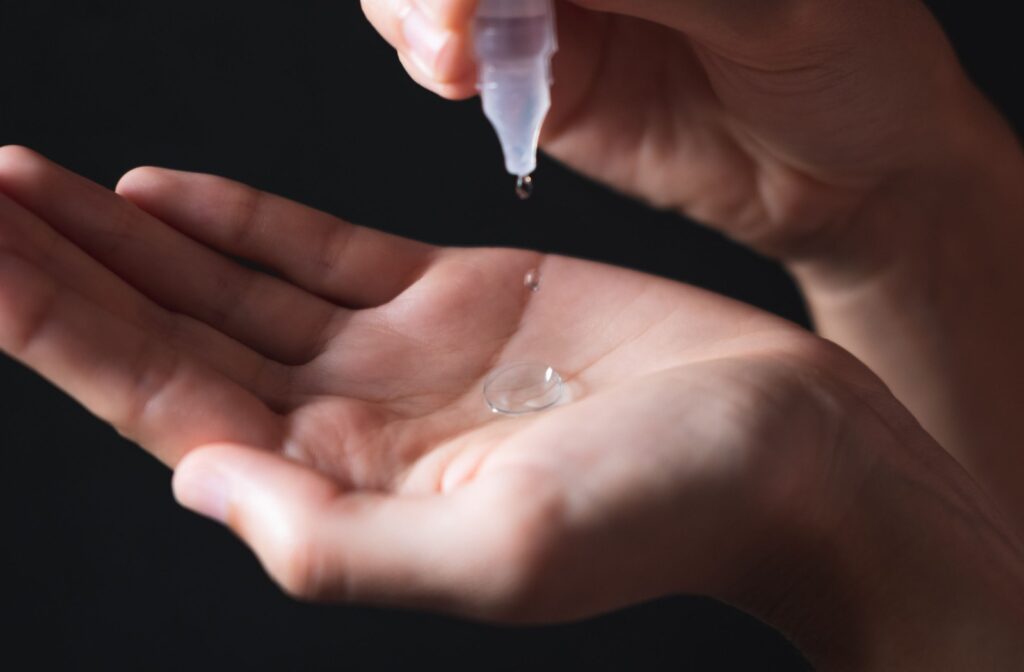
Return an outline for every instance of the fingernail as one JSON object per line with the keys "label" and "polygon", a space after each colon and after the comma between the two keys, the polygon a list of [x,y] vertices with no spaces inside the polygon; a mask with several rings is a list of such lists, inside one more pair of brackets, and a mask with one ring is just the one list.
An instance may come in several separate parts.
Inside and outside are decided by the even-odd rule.
{"label": "fingernail", "polygon": [[228,484],[225,478],[217,472],[201,467],[186,467],[175,474],[173,485],[175,497],[182,506],[199,514],[223,523],[227,522],[229,506]]}
{"label": "fingernail", "polygon": [[432,77],[436,76],[442,53],[451,41],[453,34],[434,23],[415,3],[411,3],[403,21],[403,33],[412,57],[423,70]]}

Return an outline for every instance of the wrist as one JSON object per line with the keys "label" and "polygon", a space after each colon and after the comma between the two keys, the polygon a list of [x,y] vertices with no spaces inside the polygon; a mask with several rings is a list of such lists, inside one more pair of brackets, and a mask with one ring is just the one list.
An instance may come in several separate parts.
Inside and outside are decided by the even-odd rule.
{"label": "wrist", "polygon": [[1019,346],[1024,330],[1024,313],[1018,310],[1024,279],[1019,251],[1024,250],[1024,154],[1017,139],[996,112],[978,96],[959,113],[957,129],[923,166],[891,180],[822,254],[788,261],[803,290],[819,333],[845,347],[878,374],[924,426],[992,495],[1020,532],[1024,530],[1024,454],[1011,448],[1024,439],[1018,406],[1024,395],[1024,353]]}
{"label": "wrist", "polygon": [[874,288],[877,293],[889,293],[899,286],[923,291],[934,284],[936,274],[962,274],[967,281],[978,266],[991,266],[994,257],[1012,258],[1005,254],[1008,242],[1024,241],[1024,227],[1019,217],[1024,207],[1024,152],[1015,134],[1003,118],[969,82],[930,135],[930,144],[920,150],[906,166],[875,181],[876,186],[848,205],[845,215],[834,221],[823,235],[813,237],[813,245],[786,250],[779,256],[813,300],[846,299],[852,289]]}
{"label": "wrist", "polygon": [[837,447],[835,472],[842,472],[842,482],[823,483],[807,506],[814,514],[796,516],[779,532],[782,542],[745,584],[751,588],[733,596],[736,603],[789,635],[819,669],[924,669],[1007,669],[1024,658],[1024,569],[1020,548],[974,482],[939,448],[893,400],[851,418]]}

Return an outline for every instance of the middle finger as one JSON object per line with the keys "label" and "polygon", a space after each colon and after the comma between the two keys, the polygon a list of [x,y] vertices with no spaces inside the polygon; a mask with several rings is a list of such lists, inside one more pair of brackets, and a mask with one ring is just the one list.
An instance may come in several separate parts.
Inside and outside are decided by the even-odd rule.
{"label": "middle finger", "polygon": [[111,312],[132,325],[203,361],[231,379],[269,402],[281,403],[277,398],[285,387],[285,367],[267,360],[261,355],[203,323],[186,316],[170,313],[154,303],[42,221],[0,192],[0,246],[26,259],[63,286]]}

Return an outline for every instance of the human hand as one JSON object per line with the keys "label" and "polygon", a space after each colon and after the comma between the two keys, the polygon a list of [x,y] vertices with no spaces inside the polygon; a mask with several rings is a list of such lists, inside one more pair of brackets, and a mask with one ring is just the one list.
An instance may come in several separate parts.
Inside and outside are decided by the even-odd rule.
{"label": "human hand", "polygon": [[[889,201],[911,173],[933,162],[955,142],[967,142],[970,130],[959,125],[966,103],[976,98],[935,20],[922,3],[880,0],[821,3],[811,0],[756,2],[621,0],[560,0],[559,47],[554,64],[553,106],[541,140],[547,153],[588,175],[654,204],[679,210],[765,251],[786,258],[833,253],[839,235],[849,251],[867,246],[875,231],[860,231],[857,245],[847,239],[849,220]],[[470,27],[476,0],[362,0],[363,10],[381,34],[397,49],[404,66],[417,82],[447,98],[464,98],[476,93]]]}
{"label": "human hand", "polygon": [[[622,191],[690,215],[784,262],[802,287],[818,332],[846,348],[878,374],[924,425],[990,491],[1024,531],[1024,460],[1017,449],[1022,433],[1018,414],[1024,388],[1024,358],[1019,347],[1024,318],[1016,308],[1024,282],[1018,257],[1024,238],[1019,213],[1023,211],[1024,156],[1014,133],[968,81],[935,20],[921,2],[889,0],[718,2],[710,0],[560,0],[560,51],[554,63],[553,107],[541,142],[546,151],[567,164]],[[366,15],[395,47],[412,78],[445,97],[462,98],[475,92],[469,33],[475,0],[362,0]],[[441,47],[441,52],[416,54],[415,45]]]}
{"label": "human hand", "polygon": [[[184,504],[231,525],[289,592],[303,597],[428,607],[497,621],[550,621],[577,618],[671,592],[710,593],[768,618],[779,627],[820,647],[823,637],[806,617],[832,607],[836,577],[853,582],[873,621],[858,621],[836,630],[868,628],[889,641],[899,632],[890,626],[920,602],[889,590],[893,574],[942,580],[962,574],[962,565],[935,556],[942,529],[925,526],[919,513],[937,499],[973,522],[978,546],[1009,567],[985,505],[958,499],[969,485],[876,380],[845,354],[788,324],[747,307],[671,282],[601,265],[513,250],[438,249],[358,227],[219,178],[142,168],[123,178],[118,191],[142,209],[17,147],[0,152],[0,219],[6,253],[0,256],[0,347],[57,383],[96,413],[178,470],[174,488]],[[481,399],[481,378],[501,363],[538,359],[554,364],[568,380],[572,401],[531,417],[495,417]],[[247,269],[214,250],[255,260],[280,274],[280,279]],[[526,271],[540,268],[542,287],[535,295],[522,286]],[[930,565],[896,562],[911,545]],[[902,534],[919,528],[935,535],[909,545]],[[821,546],[842,549],[841,562],[821,556]],[[885,575],[876,594],[861,573]],[[992,597],[971,579],[971,600]],[[911,490],[888,484],[914,478]]]}
{"label": "human hand", "polygon": [[[797,481],[814,471],[831,424],[818,415],[828,396],[825,383],[803,384],[826,349],[795,327],[751,308],[652,276],[527,251],[440,249],[371,231],[222,179],[147,168],[131,173],[118,185],[121,198],[20,148],[6,148],[0,158],[5,250],[2,279],[2,348],[55,382],[127,436],[179,471],[178,492],[185,502],[227,521],[254,547],[277,580],[297,595],[373,600],[447,599],[455,609],[495,612],[526,593],[524,581],[545,581],[544,600],[531,600],[529,618],[561,618],[591,613],[668,591],[682,563],[704,582],[722,571],[724,553],[664,555],[683,529],[702,529],[701,540],[740,560],[756,528],[783,507],[800,506]],[[528,417],[496,417],[483,401],[482,380],[503,363],[537,360],[552,364],[564,376],[572,402]],[[225,491],[216,502],[198,502],[198,473],[223,473]],[[661,538],[646,551],[620,555],[622,534]],[[247,257],[282,274],[280,279],[246,269],[219,252]],[[540,292],[523,287],[531,268],[540,271]]]}

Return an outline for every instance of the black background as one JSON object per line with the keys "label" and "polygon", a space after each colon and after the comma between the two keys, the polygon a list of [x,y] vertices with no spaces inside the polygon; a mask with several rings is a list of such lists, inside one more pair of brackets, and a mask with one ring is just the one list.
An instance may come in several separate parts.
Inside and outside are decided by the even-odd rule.
{"label": "black background", "polygon": [[[305,202],[360,223],[443,244],[520,246],[603,260],[708,287],[806,324],[802,301],[779,268],[676,216],[652,211],[543,160],[533,201],[516,202],[495,141],[476,102],[446,103],[419,89],[404,76],[390,48],[367,25],[355,0],[291,2],[0,0],[0,144],[25,144],[109,187],[132,166],[149,164],[220,173]],[[33,669],[409,669],[423,665],[494,670],[545,669],[804,669],[801,659],[782,638],[738,612],[701,598],[671,598],[575,625],[521,629],[496,628],[428,615],[361,608],[300,605],[279,594],[245,548],[220,528],[178,508],[170,497],[168,471],[20,365],[0,358],[0,554],[0,636],[5,658],[28,652]],[[945,1],[932,3],[975,79],[1020,127],[1018,27],[1010,17],[1015,3]]]}

